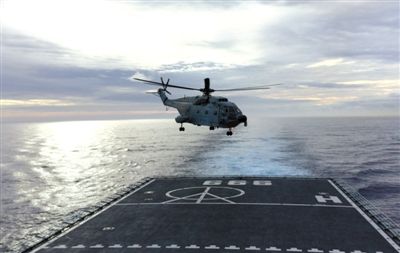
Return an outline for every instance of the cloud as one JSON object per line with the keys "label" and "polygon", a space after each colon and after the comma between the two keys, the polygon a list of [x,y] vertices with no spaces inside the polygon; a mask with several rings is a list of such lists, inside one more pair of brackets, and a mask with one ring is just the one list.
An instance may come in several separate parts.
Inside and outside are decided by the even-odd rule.
{"label": "cloud", "polygon": [[252,4],[238,4],[228,8],[209,8],[209,5],[188,5],[184,4],[166,5],[146,5],[133,2],[87,1],[60,1],[56,3],[52,1],[15,1],[5,1],[5,7],[4,23],[6,28],[14,29],[33,37],[53,43],[61,47],[78,52],[91,62],[77,62],[82,66],[89,64],[106,64],[108,59],[114,59],[119,67],[133,66],[153,69],[163,65],[182,61],[190,63],[208,61],[223,64],[249,64],[258,59],[257,50],[260,46],[257,38],[260,27],[266,23],[275,23],[285,16],[285,9],[278,6],[262,5],[256,2]]}
{"label": "cloud", "polygon": [[7,51],[11,50],[20,52],[25,53],[31,53],[37,50],[44,54],[48,54],[57,55],[69,52],[68,51],[60,47],[55,44],[38,39],[28,36],[23,35],[15,31],[6,28],[3,32],[7,35],[3,37],[3,47],[7,48]]}
{"label": "cloud", "polygon": [[130,110],[126,108],[119,108],[119,110],[115,110],[105,107],[101,107],[100,110],[81,108],[78,110],[54,110],[54,108],[50,108],[39,110],[36,108],[28,110],[14,109],[4,111],[2,115],[3,119],[3,122],[18,122],[41,121],[47,121],[84,120],[93,120],[116,119],[140,119],[163,118],[173,118],[176,113],[173,111],[161,111],[157,108],[151,109],[142,109]]}
{"label": "cloud", "polygon": [[179,62],[178,63],[165,65],[160,66],[157,70],[157,71],[162,73],[179,72],[187,72],[204,71],[202,72],[213,70],[219,70],[231,68],[235,67],[231,64],[221,64],[213,62],[195,62],[191,63]]}
{"label": "cloud", "polygon": [[384,79],[382,80],[356,80],[339,82],[340,84],[349,85],[364,85],[362,86],[374,85],[374,86],[379,88],[386,87],[394,87],[399,88],[400,86],[400,79]]}
{"label": "cloud", "polygon": [[143,73],[141,72],[135,72],[129,79],[129,80],[134,81],[135,79],[136,78],[148,80],[150,78],[148,77]]}
{"label": "cloud", "polygon": [[329,67],[344,64],[352,64],[356,62],[352,61],[344,61],[344,59],[340,58],[336,58],[338,59],[330,59],[324,60],[311,64],[305,67],[308,68],[326,67]]}
{"label": "cloud", "polygon": [[[360,108],[369,108],[366,104],[385,104],[385,112],[397,113],[398,105],[390,95],[398,93],[399,81],[398,65],[399,59],[399,5],[393,2],[329,2],[325,3],[272,1],[232,2],[199,1],[188,3],[169,2],[165,3],[117,1],[27,1],[11,0],[4,3],[3,41],[2,98],[20,105],[25,103],[24,110],[39,110],[53,106],[60,112],[65,111],[77,112],[79,108],[93,113],[114,106],[116,111],[149,111],[163,109],[156,97],[143,95],[150,86],[132,81],[132,76],[150,80],[171,79],[171,84],[202,88],[206,77],[211,78],[211,87],[215,89],[233,88],[278,83],[284,83],[267,91],[215,93],[241,103],[244,108],[262,113],[272,108],[285,114],[291,114],[290,108],[310,114],[323,114],[322,108],[333,108],[344,113],[361,112],[356,105],[358,100]],[[171,89],[172,97],[199,95],[201,93]],[[75,103],[67,106],[54,106],[51,101],[62,103]],[[48,106],[33,101],[47,101]]]}
{"label": "cloud", "polygon": [[360,111],[364,111],[365,115],[368,115],[368,112],[373,115],[380,116],[392,115],[396,116],[400,116],[400,98],[399,94],[390,94],[385,96],[372,98],[364,98],[352,101],[348,101],[340,105],[340,109],[342,110],[346,108],[350,111],[354,111],[358,110]]}
{"label": "cloud", "polygon": [[297,94],[295,93],[291,95],[281,96],[273,94],[272,95],[260,96],[261,97],[268,99],[288,101],[293,101],[306,102],[317,106],[339,104],[348,101],[353,101],[359,99],[359,97],[353,95],[337,96],[333,96],[330,94],[325,93],[311,94]]}
{"label": "cloud", "polygon": [[74,105],[74,103],[69,101],[58,100],[54,99],[28,99],[22,100],[4,99],[0,99],[0,102],[1,106],[10,107],[21,107],[42,106],[67,106]]}
{"label": "cloud", "polygon": [[317,88],[322,89],[352,89],[362,87],[362,85],[355,83],[348,85],[344,85],[341,83],[331,83],[307,82],[300,82],[298,86],[297,85],[298,88],[307,89]]}
{"label": "cloud", "polygon": [[302,3],[290,8],[296,10],[289,20],[284,20],[277,26],[265,26],[264,31],[265,36],[263,40],[272,45],[273,51],[265,52],[276,58],[280,55],[287,59],[309,61],[312,59],[328,59],[341,58],[354,60],[369,59],[385,61],[392,63],[398,61],[398,50],[399,42],[398,37],[399,9],[399,5],[393,2],[377,3],[379,2],[337,2],[332,1],[322,4],[315,2]]}

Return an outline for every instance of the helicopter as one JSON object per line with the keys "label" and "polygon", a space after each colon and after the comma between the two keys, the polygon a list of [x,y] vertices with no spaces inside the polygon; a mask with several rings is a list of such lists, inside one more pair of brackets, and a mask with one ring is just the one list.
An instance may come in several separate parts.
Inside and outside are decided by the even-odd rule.
{"label": "helicopter", "polygon": [[[166,83],[161,76],[161,82],[159,82],[137,78],[132,79],[152,85],[160,86],[159,90],[147,92],[158,95],[165,106],[177,109],[180,115],[175,118],[175,121],[181,125],[178,131],[186,131],[182,123],[190,123],[199,126],[209,126],[210,131],[216,128],[226,128],[230,129],[226,133],[229,137],[233,134],[232,129],[242,123],[247,127],[247,116],[243,114],[237,105],[224,97],[218,96],[212,96],[211,93],[218,91],[246,91],[253,90],[270,89],[270,86],[281,85],[279,84],[275,84],[259,86],[247,87],[228,89],[210,89],[210,78],[204,78],[204,88],[194,88],[169,84],[170,79],[168,79]],[[171,94],[166,88],[173,88],[198,91],[202,92],[202,95],[191,97],[184,97],[175,99],[171,99],[167,97],[166,93]]]}

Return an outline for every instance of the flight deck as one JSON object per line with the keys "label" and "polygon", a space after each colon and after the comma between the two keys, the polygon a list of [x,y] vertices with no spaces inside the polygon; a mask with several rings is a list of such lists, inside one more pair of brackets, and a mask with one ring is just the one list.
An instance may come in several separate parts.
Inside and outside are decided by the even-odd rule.
{"label": "flight deck", "polygon": [[362,206],[336,182],[330,179],[248,177],[216,177],[186,178],[151,178],[144,180],[131,190],[100,210],[33,248],[28,252],[144,252],[148,253],[171,252],[279,252],[328,253],[383,253],[400,252],[398,230],[392,223],[392,229],[386,229],[373,214]]}

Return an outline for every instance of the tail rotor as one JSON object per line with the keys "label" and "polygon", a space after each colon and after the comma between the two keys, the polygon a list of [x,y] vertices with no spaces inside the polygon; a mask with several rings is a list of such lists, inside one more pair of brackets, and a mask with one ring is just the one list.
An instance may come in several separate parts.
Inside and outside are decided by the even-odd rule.
{"label": "tail rotor", "polygon": [[170,95],[171,95],[171,94],[167,89],[170,79],[168,78],[167,82],[165,83],[162,77],[159,79],[161,79],[161,83],[163,87],[163,90]]}

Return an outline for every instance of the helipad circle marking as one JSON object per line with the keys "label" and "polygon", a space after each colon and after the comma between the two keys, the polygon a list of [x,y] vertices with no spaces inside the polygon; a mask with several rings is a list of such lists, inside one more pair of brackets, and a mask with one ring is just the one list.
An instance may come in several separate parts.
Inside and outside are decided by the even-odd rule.
{"label": "helipad circle marking", "polygon": [[229,199],[241,196],[245,193],[243,190],[235,188],[229,187],[220,187],[202,186],[200,187],[189,187],[176,189],[168,192],[166,194],[167,197],[171,198],[170,200],[162,202],[163,204],[176,203],[182,203],[178,201],[184,201],[183,203],[189,203],[186,201],[191,201],[197,204],[201,204],[204,201],[209,201],[213,200],[213,201],[217,200],[217,202],[211,202],[214,203],[222,203],[237,204]]}
{"label": "helipad circle marking", "polygon": [[[195,195],[197,194],[191,194],[184,196],[175,196],[170,193],[172,193],[180,191],[195,189],[204,189],[204,191],[200,191],[196,193],[199,194],[200,194],[204,192],[207,188],[211,191],[215,189],[228,189],[228,190],[237,192],[239,192],[235,194],[230,196],[218,196],[225,199],[236,198],[242,196],[244,193],[244,191],[240,189],[231,187],[214,187],[216,186],[209,187],[203,186],[199,186],[197,187],[191,187],[181,188],[170,191],[165,194],[166,196],[175,199],[179,199],[184,198],[188,200],[196,200],[199,198],[191,197],[190,196]],[[208,198],[206,197],[202,199],[204,200],[208,200],[217,199],[215,198]]]}

